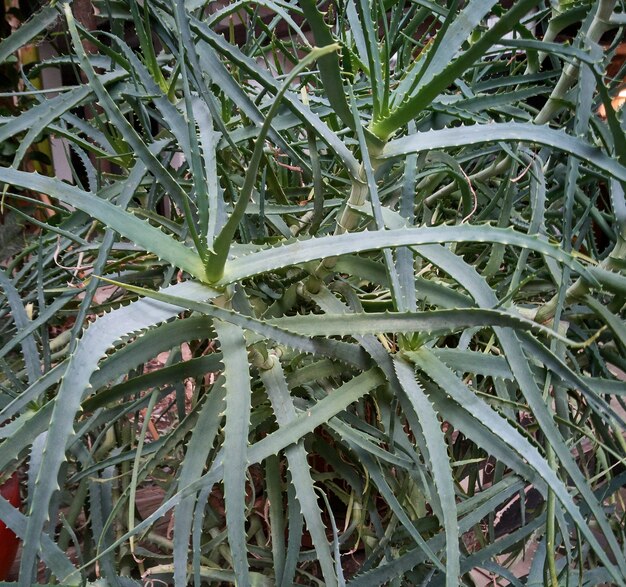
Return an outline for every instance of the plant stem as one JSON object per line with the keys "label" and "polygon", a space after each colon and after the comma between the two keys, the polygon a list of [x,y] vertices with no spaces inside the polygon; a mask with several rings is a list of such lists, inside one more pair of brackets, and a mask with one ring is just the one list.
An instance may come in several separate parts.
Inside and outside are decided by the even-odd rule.
{"label": "plant stem", "polygon": [[[558,112],[561,101],[567,92],[577,80],[579,65],[571,62],[565,66],[560,78],[546,103],[542,109],[536,116],[533,122],[538,125],[548,123]],[[596,13],[586,36],[589,41],[596,43],[611,26],[608,22],[615,6],[616,0],[600,0]],[[487,179],[506,170],[513,160],[508,156],[504,156],[499,160],[495,161],[492,165],[470,176],[471,183]],[[447,196],[456,191],[456,184],[453,182],[428,197],[424,202],[428,205],[432,205],[437,199]]]}
{"label": "plant stem", "polygon": [[[65,518],[69,526],[73,527],[83,507],[84,502],[86,498],[88,486],[87,479],[83,479],[80,483],[78,488],[73,497],[72,502]],[[59,547],[62,551],[66,551],[70,539],[70,535],[66,528],[62,528],[59,536],[58,543]]]}
{"label": "plant stem", "polygon": [[[353,206],[361,206],[367,201],[368,188],[365,179],[365,171],[362,163],[359,168],[359,180],[353,180],[349,197],[344,207],[338,220],[334,233],[336,235],[340,235],[353,230],[357,227],[360,216],[353,208]],[[335,265],[337,261],[337,257],[330,257],[323,260],[320,264],[316,272],[316,276],[320,277],[328,270],[332,269]]]}
{"label": "plant stem", "polygon": [[[611,271],[619,268],[626,257],[626,241],[618,236],[618,240],[613,250],[599,265],[600,268]],[[590,285],[579,277],[567,290],[565,296],[565,302],[566,304],[574,300],[584,297],[590,290]],[[558,302],[558,294],[552,298],[538,310],[535,319],[538,323],[543,323],[549,320],[554,316]]]}
{"label": "plant stem", "polygon": [[[560,78],[545,105],[535,118],[534,123],[540,125],[545,124],[553,118],[562,106],[562,102],[567,92],[577,81],[580,67],[578,63],[574,62],[568,64],[564,67]],[[588,44],[597,43],[605,32],[611,27],[609,20],[615,6],[617,0],[600,0],[598,4],[598,8],[591,24],[585,36]]]}
{"label": "plant stem", "polygon": [[[555,506],[555,492],[549,488],[547,498],[546,542],[546,558],[549,576],[549,582],[545,582],[553,587],[558,587],[559,584],[555,558],[555,541],[556,529]],[[547,459],[551,467],[555,470],[556,464],[554,453],[552,448],[549,444],[547,447]]]}
{"label": "plant stem", "polygon": [[[353,208],[363,206],[368,198],[368,190],[365,167],[363,163],[360,164],[358,174],[358,178],[352,181],[350,194],[346,203],[337,222],[334,234],[339,235],[352,231],[356,228],[361,217]],[[382,163],[377,157],[383,150],[385,143],[382,141],[370,142],[368,139],[368,151],[372,167],[372,171],[374,175]],[[336,257],[324,259],[320,265],[316,274],[319,278],[324,269],[332,269],[335,265],[337,261]]]}
{"label": "plant stem", "polygon": [[[469,176],[470,181],[472,184],[477,181],[482,181],[499,174],[507,170],[513,160],[507,155],[502,158],[502,159],[494,161],[490,166]],[[457,190],[457,186],[456,182],[452,182],[429,196],[424,201],[424,203],[429,206],[433,204],[439,199],[453,193]]]}

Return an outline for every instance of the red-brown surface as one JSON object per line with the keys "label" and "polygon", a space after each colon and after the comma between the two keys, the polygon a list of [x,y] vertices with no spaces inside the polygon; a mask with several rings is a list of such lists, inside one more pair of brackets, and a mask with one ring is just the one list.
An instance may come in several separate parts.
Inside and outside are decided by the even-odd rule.
{"label": "red-brown surface", "polygon": [[[19,541],[15,534],[0,520],[0,580],[6,579],[16,555]],[[0,487],[0,494],[15,507],[19,507],[21,500],[20,501],[19,480],[16,472],[13,476]]]}

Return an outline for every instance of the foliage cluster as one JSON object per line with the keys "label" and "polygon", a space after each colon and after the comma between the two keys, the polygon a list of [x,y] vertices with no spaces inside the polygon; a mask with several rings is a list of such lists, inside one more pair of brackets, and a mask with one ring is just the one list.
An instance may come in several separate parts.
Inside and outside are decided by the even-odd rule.
{"label": "foliage cluster", "polygon": [[[67,586],[89,582],[124,587],[155,579],[173,584],[306,585],[472,585],[478,570],[516,585],[625,583],[623,504],[624,466],[626,183],[625,118],[610,107],[624,72],[606,76],[626,22],[621,1],[517,0],[509,6],[494,0],[338,0],[318,7],[313,0],[240,0],[220,5],[202,0],[112,0],[99,2],[101,30],[86,31],[74,17],[71,3],[50,3],[0,45],[0,63],[44,37],[61,48],[59,54],[20,72],[31,107],[0,120],[0,141],[19,140],[19,147],[0,171],[4,210],[50,197],[36,235],[0,269],[0,472],[22,471],[26,496],[22,513],[0,498],[0,516],[23,540],[19,580],[23,586],[51,578]],[[19,169],[34,142],[53,136],[66,140],[74,183]],[[31,79],[52,66],[74,80],[51,93],[32,90]],[[164,499],[155,512],[141,519],[135,500],[143,490],[159,486]],[[168,533],[153,525],[171,513]],[[522,574],[515,565],[524,555],[530,561]]]}

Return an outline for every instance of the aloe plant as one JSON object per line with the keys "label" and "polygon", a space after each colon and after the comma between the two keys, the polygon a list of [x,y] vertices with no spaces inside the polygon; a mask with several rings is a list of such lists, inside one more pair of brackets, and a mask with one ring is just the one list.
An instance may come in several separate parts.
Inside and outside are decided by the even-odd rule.
{"label": "aloe plant", "polygon": [[[521,0],[504,9],[497,1],[414,2],[353,0],[319,5],[309,0],[226,3],[122,0],[98,3],[102,31],[85,31],[67,3],[51,3],[0,44],[2,61],[21,46],[47,37],[66,51],[23,72],[24,86],[45,67],[64,67],[75,83],[35,95],[32,107],[0,121],[0,138],[23,141],[10,167],[0,167],[4,206],[20,213],[16,204],[42,192],[51,198],[49,220],[34,222],[25,247],[1,268],[0,469],[6,478],[19,468],[25,472],[22,512],[0,497],[0,520],[23,540],[18,582],[131,586],[158,580],[170,584],[303,585],[474,585],[483,577],[524,585],[626,583],[623,522],[624,444],[626,156],[623,115],[610,107],[620,81],[605,76],[621,38],[624,6],[618,1],[545,2]],[[70,154],[74,184],[19,169],[29,145],[42,134],[62,137]],[[140,495],[157,486],[163,497],[156,510],[140,513]],[[167,515],[169,530],[154,525]],[[137,31],[133,47],[125,33]]]}

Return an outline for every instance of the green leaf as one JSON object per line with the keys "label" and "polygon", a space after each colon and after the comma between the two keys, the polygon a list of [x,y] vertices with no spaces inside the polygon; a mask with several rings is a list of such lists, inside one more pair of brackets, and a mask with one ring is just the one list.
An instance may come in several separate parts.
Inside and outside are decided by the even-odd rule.
{"label": "green leaf", "polygon": [[[372,12],[372,5],[369,0],[353,0],[358,15],[358,19],[353,16],[348,12],[351,27],[354,29],[364,42],[363,46],[367,59],[363,63],[367,63],[369,76],[371,84],[372,98],[372,110],[374,119],[385,113],[387,109],[385,91],[386,93],[385,82],[383,79],[383,69],[377,35],[374,24],[376,20]],[[373,8],[376,9],[375,3]]]}
{"label": "green leaf", "polygon": [[[298,501],[314,546],[321,567],[326,585],[337,585],[337,578],[334,568],[334,564],[328,541],[326,537],[326,529],[321,517],[321,512],[317,503],[317,496],[307,461],[307,454],[303,444],[300,442],[285,449],[292,483],[295,489],[295,494]],[[272,361],[272,367],[261,370],[261,377],[272,406],[278,424],[282,427],[296,420],[297,416],[278,357],[273,356]]]}
{"label": "green leaf", "polygon": [[429,468],[432,472],[441,506],[446,540],[446,586],[451,587],[458,584],[461,575],[460,568],[459,536],[453,479],[446,444],[437,415],[426,395],[416,380],[413,368],[406,362],[399,360],[394,360],[394,365],[398,379],[405,392],[410,399],[418,416],[428,451],[427,457]]}
{"label": "green leaf", "polygon": [[[224,410],[225,390],[223,384],[223,378],[220,378],[201,408],[194,430],[188,444],[183,464],[178,477],[178,487],[183,488],[199,479],[205,467],[208,456],[213,447]],[[192,525],[194,508],[196,499],[194,495],[183,498],[175,509],[174,516],[174,578],[175,584],[184,586],[188,584],[187,569],[187,564],[189,553],[189,537]],[[194,558],[201,553],[194,553]]]}
{"label": "green leaf", "polygon": [[59,17],[59,12],[56,7],[52,4],[43,7],[24,23],[15,31],[0,43],[0,63],[2,63],[13,53],[18,50],[23,46],[32,42],[35,37],[53,25]]}
{"label": "green leaf", "polygon": [[[623,583],[618,570],[609,560],[605,551],[600,545],[574,501],[568,492],[566,487],[534,447],[499,416],[488,408],[430,352],[423,348],[411,355],[419,368],[424,370],[439,386],[476,419],[484,425],[497,432],[498,437],[521,456],[538,474],[542,482],[546,484],[554,491],[556,496],[581,532],[593,547],[596,552],[616,580]],[[593,508],[594,496],[585,496],[585,500]],[[485,445],[485,450],[492,451],[491,447]]]}
{"label": "green leaf", "polygon": [[[77,570],[67,557],[53,541],[50,536],[46,535],[42,537],[42,558],[52,571],[56,577],[60,579],[65,585],[82,585],[82,578]],[[11,505],[8,500],[0,495],[0,520],[19,537],[23,538],[25,534],[27,525],[27,517]]]}
{"label": "green leaf", "polygon": [[223,275],[228,253],[235,233],[244,214],[253,190],[254,185],[263,154],[265,139],[269,131],[272,119],[277,113],[281,103],[281,99],[286,93],[294,79],[309,65],[321,57],[336,51],[340,47],[336,44],[320,48],[315,48],[294,67],[276,95],[275,100],[267,114],[265,120],[257,138],[251,160],[245,176],[245,181],[231,215],[222,229],[215,239],[214,244],[214,252],[208,255],[206,265],[206,275],[209,281],[215,284]]}
{"label": "green leaf", "polygon": [[237,584],[250,585],[246,540],[246,475],[249,463],[247,459],[248,439],[251,405],[250,375],[246,367],[248,362],[244,333],[240,327],[221,321],[216,321],[215,326],[223,356],[226,396],[226,422],[224,430],[224,491],[228,537]]}
{"label": "green leaf", "polygon": [[206,251],[198,236],[194,223],[188,195],[182,187],[151,151],[140,135],[124,116],[116,103],[104,86],[89,61],[83,47],[70,6],[65,4],[64,9],[74,49],[79,59],[82,69],[88,80],[101,105],[128,145],[169,193],[182,207],[185,212],[186,223],[199,255],[204,255]]}
{"label": "green leaf", "polygon": [[267,338],[301,351],[330,357],[361,368],[365,368],[370,364],[360,351],[357,345],[331,339],[313,340],[307,335],[298,334],[278,327],[266,321],[256,319],[207,303],[198,302],[197,298],[172,295],[112,281],[101,277],[105,281],[113,283],[128,290],[168,304],[173,304],[181,308],[193,310],[236,325],[259,334],[262,338]]}
{"label": "green leaf", "polygon": [[[229,61],[244,69],[254,79],[264,87],[274,93],[278,92],[280,88],[275,79],[266,71],[258,67],[257,62],[245,55],[237,48],[228,43],[224,38],[213,31],[204,23],[192,18],[191,27],[197,34],[218,52],[225,55]],[[287,91],[284,96],[286,106],[303,122],[313,127],[321,139],[329,145],[338,155],[353,178],[359,178],[359,165],[353,154],[334,132],[308,107],[304,106],[297,96]]]}
{"label": "green leaf", "polygon": [[[615,537],[608,525],[604,514],[592,494],[588,485],[573,459],[563,439],[558,432],[551,413],[543,400],[530,371],[530,367],[520,347],[519,341],[513,332],[508,329],[496,328],[496,334],[503,348],[513,375],[540,426],[565,469],[571,477],[597,521],[615,554],[620,567],[626,563],[618,552],[618,548]],[[442,247],[432,246],[420,247],[420,253],[435,264],[443,268],[456,279],[461,281],[480,306],[493,307],[498,301],[493,291],[479,275],[463,261]],[[616,577],[615,565],[606,565]],[[587,536],[589,531],[586,525],[580,530]],[[598,553],[606,564],[606,552]],[[595,539],[591,543],[595,549],[600,546]]]}
{"label": "green leaf", "polygon": [[8,168],[0,168],[0,182],[43,193],[86,212],[106,225],[138,245],[203,280],[205,272],[202,262],[196,253],[160,230],[126,212],[120,207],[100,198],[94,194],[69,185],[57,179],[47,177],[34,173],[28,173]]}
{"label": "green leaf", "polygon": [[[515,476],[511,476],[480,493],[459,506],[459,510],[463,509],[466,514],[459,522],[459,532],[463,533],[468,531],[513,495],[518,492],[524,487]],[[395,577],[400,577],[407,572],[426,560],[426,552],[418,546],[387,563],[383,563],[374,570],[357,575],[348,585],[356,587],[368,587],[372,585],[382,585]],[[440,533],[429,540],[427,543],[431,550],[437,550],[443,547],[445,535]]]}
{"label": "green leaf", "polygon": [[324,258],[391,247],[447,242],[494,242],[531,249],[549,256],[570,266],[592,281],[587,270],[560,249],[536,236],[529,236],[510,229],[497,228],[485,225],[481,226],[460,225],[462,226],[441,226],[399,229],[384,231],[371,231],[314,238],[307,241],[300,240],[275,247],[267,248],[249,255],[231,259],[225,268],[224,275],[218,284],[227,284],[265,272]]}
{"label": "green leaf", "polygon": [[[354,122],[346,99],[339,61],[338,51],[319,58],[319,68],[320,76],[325,92],[334,111],[348,127],[354,128]],[[333,44],[335,40],[318,9],[314,0],[301,0],[300,4],[306,20],[312,30],[316,45],[320,47]]]}
{"label": "green leaf", "polygon": [[[28,332],[31,321],[28,317],[26,310],[19,293],[5,271],[0,268],[0,285],[8,301],[16,328],[20,332]],[[31,330],[31,333],[22,337],[21,344],[26,370],[28,375],[28,379],[31,385],[37,380],[41,372],[41,363],[35,339]]]}
{"label": "green leaf", "polygon": [[[246,462],[252,464],[261,462],[269,456],[276,454],[290,445],[296,443],[305,435],[311,433],[330,418],[379,386],[385,384],[385,378],[379,370],[374,368],[359,375],[337,388],[336,392],[320,401],[304,413],[300,413],[297,419],[284,426],[252,445],[248,450]],[[159,508],[134,527],[133,535],[148,527],[186,497],[194,495],[202,488],[212,486],[223,478],[223,451],[216,458],[212,467],[202,478],[192,483],[162,504]],[[130,533],[126,533],[112,544],[103,554],[111,550],[129,538]]]}
{"label": "green leaf", "polygon": [[[66,458],[65,449],[73,433],[74,420],[83,398],[88,392],[90,379],[105,351],[124,336],[164,321],[176,315],[180,311],[177,307],[149,300],[141,300],[102,317],[87,328],[74,354],[71,359],[54,402],[41,467],[37,475],[27,528],[24,538],[20,575],[24,580],[30,583],[36,558],[40,548],[43,528],[48,516],[48,508],[53,494],[59,487],[59,471]],[[207,287],[192,283],[184,283],[171,287],[172,291],[200,299],[206,299],[217,294]]]}
{"label": "green leaf", "polygon": [[[432,79],[427,79],[416,92],[408,97],[385,117],[374,121],[370,126],[371,132],[382,140],[386,140],[397,130],[416,117],[422,111],[456,79],[494,44],[498,42],[503,36],[519,24],[520,19],[528,13],[531,8],[537,4],[537,0],[518,0],[510,10],[501,16],[493,26],[489,27],[485,33],[460,56],[448,64],[436,62],[431,71]],[[458,31],[453,29],[452,48],[457,45],[457,35],[465,33],[466,27],[460,26]],[[440,40],[442,45],[446,45],[445,37]],[[482,6],[486,3],[476,1]],[[444,66],[442,70],[438,71],[441,66]]]}
{"label": "green leaf", "polygon": [[457,14],[450,10],[442,26],[435,37],[433,45],[427,49],[426,57],[422,61],[418,61],[418,66],[411,69],[392,93],[392,104],[399,105],[416,90],[418,91],[432,82],[434,78],[450,65],[470,36],[497,2],[493,0],[484,1],[480,0],[473,0],[464,6],[463,10]]}
{"label": "green leaf", "polygon": [[493,123],[485,125],[477,125],[420,132],[388,142],[379,156],[385,160],[408,154],[439,149],[460,147],[498,141],[520,141],[548,146],[561,150],[597,167],[611,176],[626,182],[626,168],[613,158],[597,148],[580,139],[559,130],[529,123]]}
{"label": "green leaf", "polygon": [[456,330],[479,326],[494,326],[518,328],[524,330],[536,329],[563,342],[573,343],[560,334],[533,321],[504,311],[469,308],[454,310],[431,310],[423,312],[414,312],[358,313],[347,315],[341,314],[307,315],[273,319],[268,322],[288,331],[308,336],[354,336],[389,332],[400,333],[410,333],[417,332],[436,336]]}

